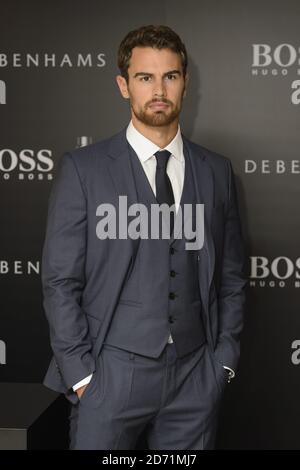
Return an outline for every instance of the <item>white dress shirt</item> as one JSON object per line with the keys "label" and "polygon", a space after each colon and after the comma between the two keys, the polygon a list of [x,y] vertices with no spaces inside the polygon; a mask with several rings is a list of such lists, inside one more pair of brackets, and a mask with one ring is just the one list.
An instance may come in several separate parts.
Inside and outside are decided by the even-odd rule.
{"label": "white dress shirt", "polygon": [[155,180],[157,160],[154,154],[160,150],[168,150],[171,154],[168,161],[167,168],[167,173],[171,183],[173,191],[176,210],[177,213],[180,202],[183,187],[184,177],[184,169],[185,163],[183,151],[183,144],[179,125],[177,133],[170,143],[163,149],[159,147],[143,135],[136,129],[131,121],[127,129],[126,136],[129,143],[136,153],[139,159],[153,191],[156,197],[156,185]]}

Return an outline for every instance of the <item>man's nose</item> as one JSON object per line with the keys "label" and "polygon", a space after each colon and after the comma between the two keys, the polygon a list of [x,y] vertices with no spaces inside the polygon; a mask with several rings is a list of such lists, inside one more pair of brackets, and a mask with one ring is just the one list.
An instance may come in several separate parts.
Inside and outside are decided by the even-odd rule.
{"label": "man's nose", "polygon": [[166,92],[165,88],[165,84],[163,80],[159,80],[155,83],[154,92],[154,96],[161,97],[165,96],[165,92]]}

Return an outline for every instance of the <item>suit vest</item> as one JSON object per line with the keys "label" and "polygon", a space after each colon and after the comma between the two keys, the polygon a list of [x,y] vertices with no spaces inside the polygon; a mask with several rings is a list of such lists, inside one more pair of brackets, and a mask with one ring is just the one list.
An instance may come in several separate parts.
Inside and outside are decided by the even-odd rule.
{"label": "suit vest", "polygon": [[[158,239],[140,239],[136,257],[131,263],[106,337],[104,342],[126,350],[154,358],[159,357],[167,343],[171,332],[176,350],[177,356],[181,357],[199,347],[206,339],[202,319],[201,302],[198,278],[198,250],[185,250],[185,243],[191,241],[185,238],[182,226],[182,238]],[[137,155],[132,147],[128,144],[130,156],[131,168],[133,172],[138,201],[146,206],[150,215],[151,204],[158,204],[150,184]],[[182,210],[182,224],[184,223],[184,204],[196,204],[196,199],[193,178],[188,152],[185,152],[185,174],[180,206]],[[195,212],[193,209],[192,218],[193,227],[195,227]]]}

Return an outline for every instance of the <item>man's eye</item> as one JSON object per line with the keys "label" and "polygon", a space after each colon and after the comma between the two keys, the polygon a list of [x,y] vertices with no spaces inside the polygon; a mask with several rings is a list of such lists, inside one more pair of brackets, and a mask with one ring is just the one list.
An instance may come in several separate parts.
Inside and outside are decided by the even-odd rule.
{"label": "man's eye", "polygon": [[150,78],[149,76],[143,76],[145,77],[141,77],[141,81],[143,81],[147,82],[151,79]]}
{"label": "man's eye", "polygon": [[176,75],[170,74],[166,76],[168,79],[172,80],[176,78]]}

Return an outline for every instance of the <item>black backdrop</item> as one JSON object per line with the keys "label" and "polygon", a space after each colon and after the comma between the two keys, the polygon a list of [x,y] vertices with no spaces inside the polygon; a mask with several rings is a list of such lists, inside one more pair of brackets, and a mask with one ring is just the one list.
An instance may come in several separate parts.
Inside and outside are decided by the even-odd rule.
{"label": "black backdrop", "polygon": [[298,427],[300,342],[299,321],[300,256],[299,245],[300,228],[298,202],[300,193],[299,125],[300,83],[300,2],[296,0],[279,1],[261,0],[220,2],[216,0],[129,1],[113,0],[109,2],[92,0],[34,1],[2,0],[1,5],[0,54],[0,177],[1,232],[0,279],[1,284],[0,337],[0,381],[23,382],[41,382],[50,357],[48,330],[42,307],[40,263],[45,230],[48,197],[59,159],[64,151],[107,137],[121,129],[129,121],[128,103],[121,99],[114,78],[117,73],[116,54],[119,43],[127,32],[143,24],[167,24],[181,34],[189,53],[191,79],[180,125],[187,137],[230,158],[236,174],[244,233],[249,261],[249,283],[246,321],[242,341],[242,354],[237,379],[227,388],[221,414],[218,447],[236,449],[300,448]]}

